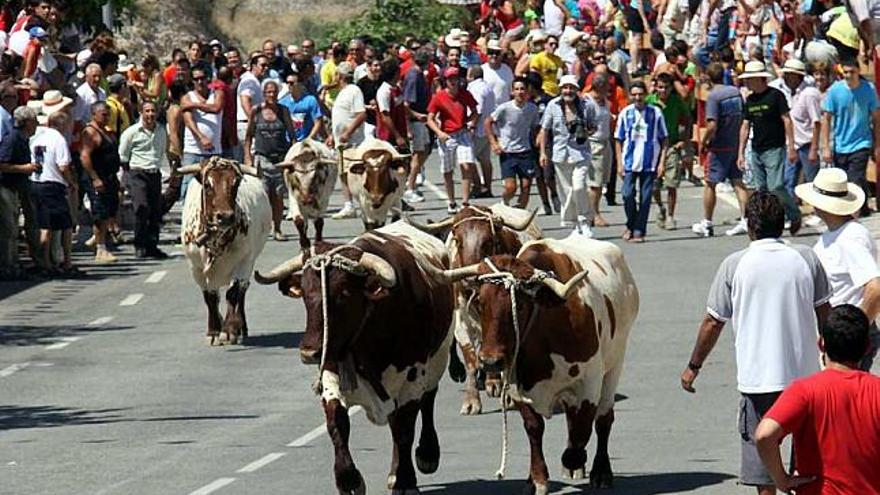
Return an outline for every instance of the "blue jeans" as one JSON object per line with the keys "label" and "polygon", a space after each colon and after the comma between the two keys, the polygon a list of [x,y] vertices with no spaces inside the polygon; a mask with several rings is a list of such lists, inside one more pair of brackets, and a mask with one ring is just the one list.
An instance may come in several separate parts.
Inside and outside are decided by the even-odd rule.
{"label": "blue jeans", "polygon": [[698,48],[696,52],[697,62],[701,68],[706,68],[711,61],[710,55],[714,52],[719,51],[725,46],[729,45],[730,37],[730,22],[733,11],[732,9],[722,13],[717,29],[708,31],[706,45]]}
{"label": "blue jeans", "polygon": [[798,148],[798,160],[793,163],[789,162],[787,158],[784,175],[785,186],[789,193],[793,198],[795,188],[798,184],[798,180],[802,171],[804,175],[804,182],[812,182],[819,170],[819,162],[812,162],[808,159],[810,144],[806,144]]}
{"label": "blue jeans", "polygon": [[[626,227],[630,231],[637,237],[645,235],[648,221],[654,184],[656,177],[656,172],[652,171],[648,172],[626,172],[623,179],[622,192],[625,213],[627,218]],[[639,201],[637,206],[636,199],[636,183],[637,179],[639,183]]]}
{"label": "blue jeans", "polygon": [[801,217],[800,212],[792,196],[785,187],[785,147],[780,147],[761,151],[752,150],[750,158],[750,168],[752,172],[753,180],[756,189],[773,193],[780,199],[785,209],[786,218],[791,221],[798,221]]}

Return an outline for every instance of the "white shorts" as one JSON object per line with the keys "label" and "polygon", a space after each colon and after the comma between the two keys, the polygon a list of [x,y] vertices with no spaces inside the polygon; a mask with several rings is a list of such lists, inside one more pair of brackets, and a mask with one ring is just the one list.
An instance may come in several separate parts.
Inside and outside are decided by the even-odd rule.
{"label": "white shorts", "polygon": [[425,152],[429,151],[430,143],[430,135],[426,124],[419,121],[410,121],[410,128],[412,136],[411,145],[411,150],[414,152]]}
{"label": "white shorts", "polygon": [[456,164],[475,163],[473,151],[473,145],[471,133],[466,130],[461,130],[451,135],[449,139],[444,142],[438,140],[440,153],[440,164],[442,173],[452,172]]}
{"label": "white shorts", "polygon": [[376,137],[376,126],[373,125],[365,121],[363,124],[364,133],[367,139],[368,138],[372,138]]}

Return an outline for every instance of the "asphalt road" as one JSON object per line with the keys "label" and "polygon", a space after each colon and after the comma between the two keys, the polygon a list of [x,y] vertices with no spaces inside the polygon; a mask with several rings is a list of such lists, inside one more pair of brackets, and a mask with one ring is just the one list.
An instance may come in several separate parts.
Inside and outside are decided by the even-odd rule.
{"label": "asphalt road", "polygon": [[[275,288],[252,284],[247,301],[251,337],[245,346],[209,347],[204,340],[205,312],[200,295],[180,255],[163,262],[136,262],[128,245],[116,266],[87,266],[88,279],[0,286],[0,494],[333,494],[331,443],[321,430],[323,415],[310,387],[316,370],[300,363],[297,348],[305,325],[302,302],[282,297]],[[739,450],[735,424],[736,398],[732,336],[726,331],[696,385],[697,395],[685,394],[677,379],[689,356],[714,271],[724,256],[746,245],[746,237],[699,239],[690,233],[689,224],[700,217],[700,189],[687,184],[680,190],[679,230],[670,232],[649,226],[649,243],[622,246],[641,291],[642,309],[631,336],[610,445],[616,480],[612,494],[711,494],[754,493],[736,484]],[[497,400],[487,401],[480,417],[459,417],[461,387],[444,377],[435,410],[443,457],[437,474],[418,477],[422,493],[465,494],[519,494],[528,469],[528,445],[518,417],[511,416],[511,451],[506,480],[492,479],[500,459],[501,423]],[[353,414],[352,453],[371,493],[384,493],[390,458],[389,429],[370,425],[361,412]],[[565,445],[564,417],[548,421],[544,444],[555,494],[591,492],[585,481],[562,481],[560,457]],[[269,241],[257,265],[265,269],[297,253],[299,244]],[[361,231],[359,220],[330,221],[325,231],[332,240],[347,240]],[[445,205],[434,188],[425,187],[427,202],[419,205],[419,214],[435,220],[445,217]],[[618,243],[624,217],[621,206],[605,213],[613,226],[597,230],[597,237]],[[547,236],[567,236],[555,216],[538,218]],[[728,202],[719,201],[717,220],[732,222],[737,213]],[[794,242],[813,243],[816,232],[803,232]],[[435,166],[428,178],[439,184]],[[176,230],[173,226],[163,234],[169,240]],[[591,463],[595,440],[587,448]],[[337,192],[330,208],[340,206]]]}

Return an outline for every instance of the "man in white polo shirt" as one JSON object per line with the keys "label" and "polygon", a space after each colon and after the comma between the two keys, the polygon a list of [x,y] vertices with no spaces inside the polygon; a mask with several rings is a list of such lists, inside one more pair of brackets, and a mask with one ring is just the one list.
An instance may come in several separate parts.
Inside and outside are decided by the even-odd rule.
{"label": "man in white polo shirt", "polygon": [[813,182],[799,185],[795,190],[797,196],[815,208],[816,215],[824,221],[828,227],[813,247],[827,274],[832,290],[830,302],[833,307],[845,304],[851,304],[861,308],[871,322],[870,332],[871,344],[866,355],[859,363],[860,370],[870,371],[880,342],[880,334],[874,322],[880,312],[880,270],[877,263],[877,246],[870,231],[854,217],[864,202],[864,191],[856,184],[848,182],[846,172],[838,168],[826,168],[819,171]]}
{"label": "man in white polo shirt", "polygon": [[792,381],[818,371],[817,324],[823,322],[830,310],[831,288],[819,258],[809,247],[797,244],[787,244],[780,239],[784,229],[784,209],[780,200],[770,192],[756,191],[746,204],[748,232],[752,241],[748,248],[733,253],[722,262],[709,293],[707,308],[690,360],[681,377],[681,385],[688,392],[695,392],[693,385],[701,367],[716,343],[725,324],[730,320],[735,334],[738,390],[741,394],[738,429],[741,439],[741,461],[740,480],[743,485],[755,486],[760,495],[774,495],[775,489],[773,481],[761,462],[754,440],[755,430],[763,415]]}

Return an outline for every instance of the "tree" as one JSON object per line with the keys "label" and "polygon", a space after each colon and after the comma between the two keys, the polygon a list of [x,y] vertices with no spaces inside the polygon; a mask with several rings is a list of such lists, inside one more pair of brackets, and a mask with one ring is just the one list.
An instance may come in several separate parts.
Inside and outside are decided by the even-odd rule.
{"label": "tree", "polygon": [[64,18],[65,20],[87,28],[98,27],[102,25],[102,7],[109,1],[112,5],[117,18],[122,14],[124,9],[128,9],[134,6],[134,0],[73,0],[65,3],[64,12]]}
{"label": "tree", "polygon": [[471,18],[466,9],[460,7],[443,5],[431,0],[377,0],[377,5],[370,8],[358,18],[328,25],[326,38],[320,37],[325,44],[332,40],[346,41],[353,38],[367,36],[373,39],[388,42],[403,40],[404,35],[411,34],[419,38],[435,39],[440,35],[448,32],[452,27],[462,27]]}

